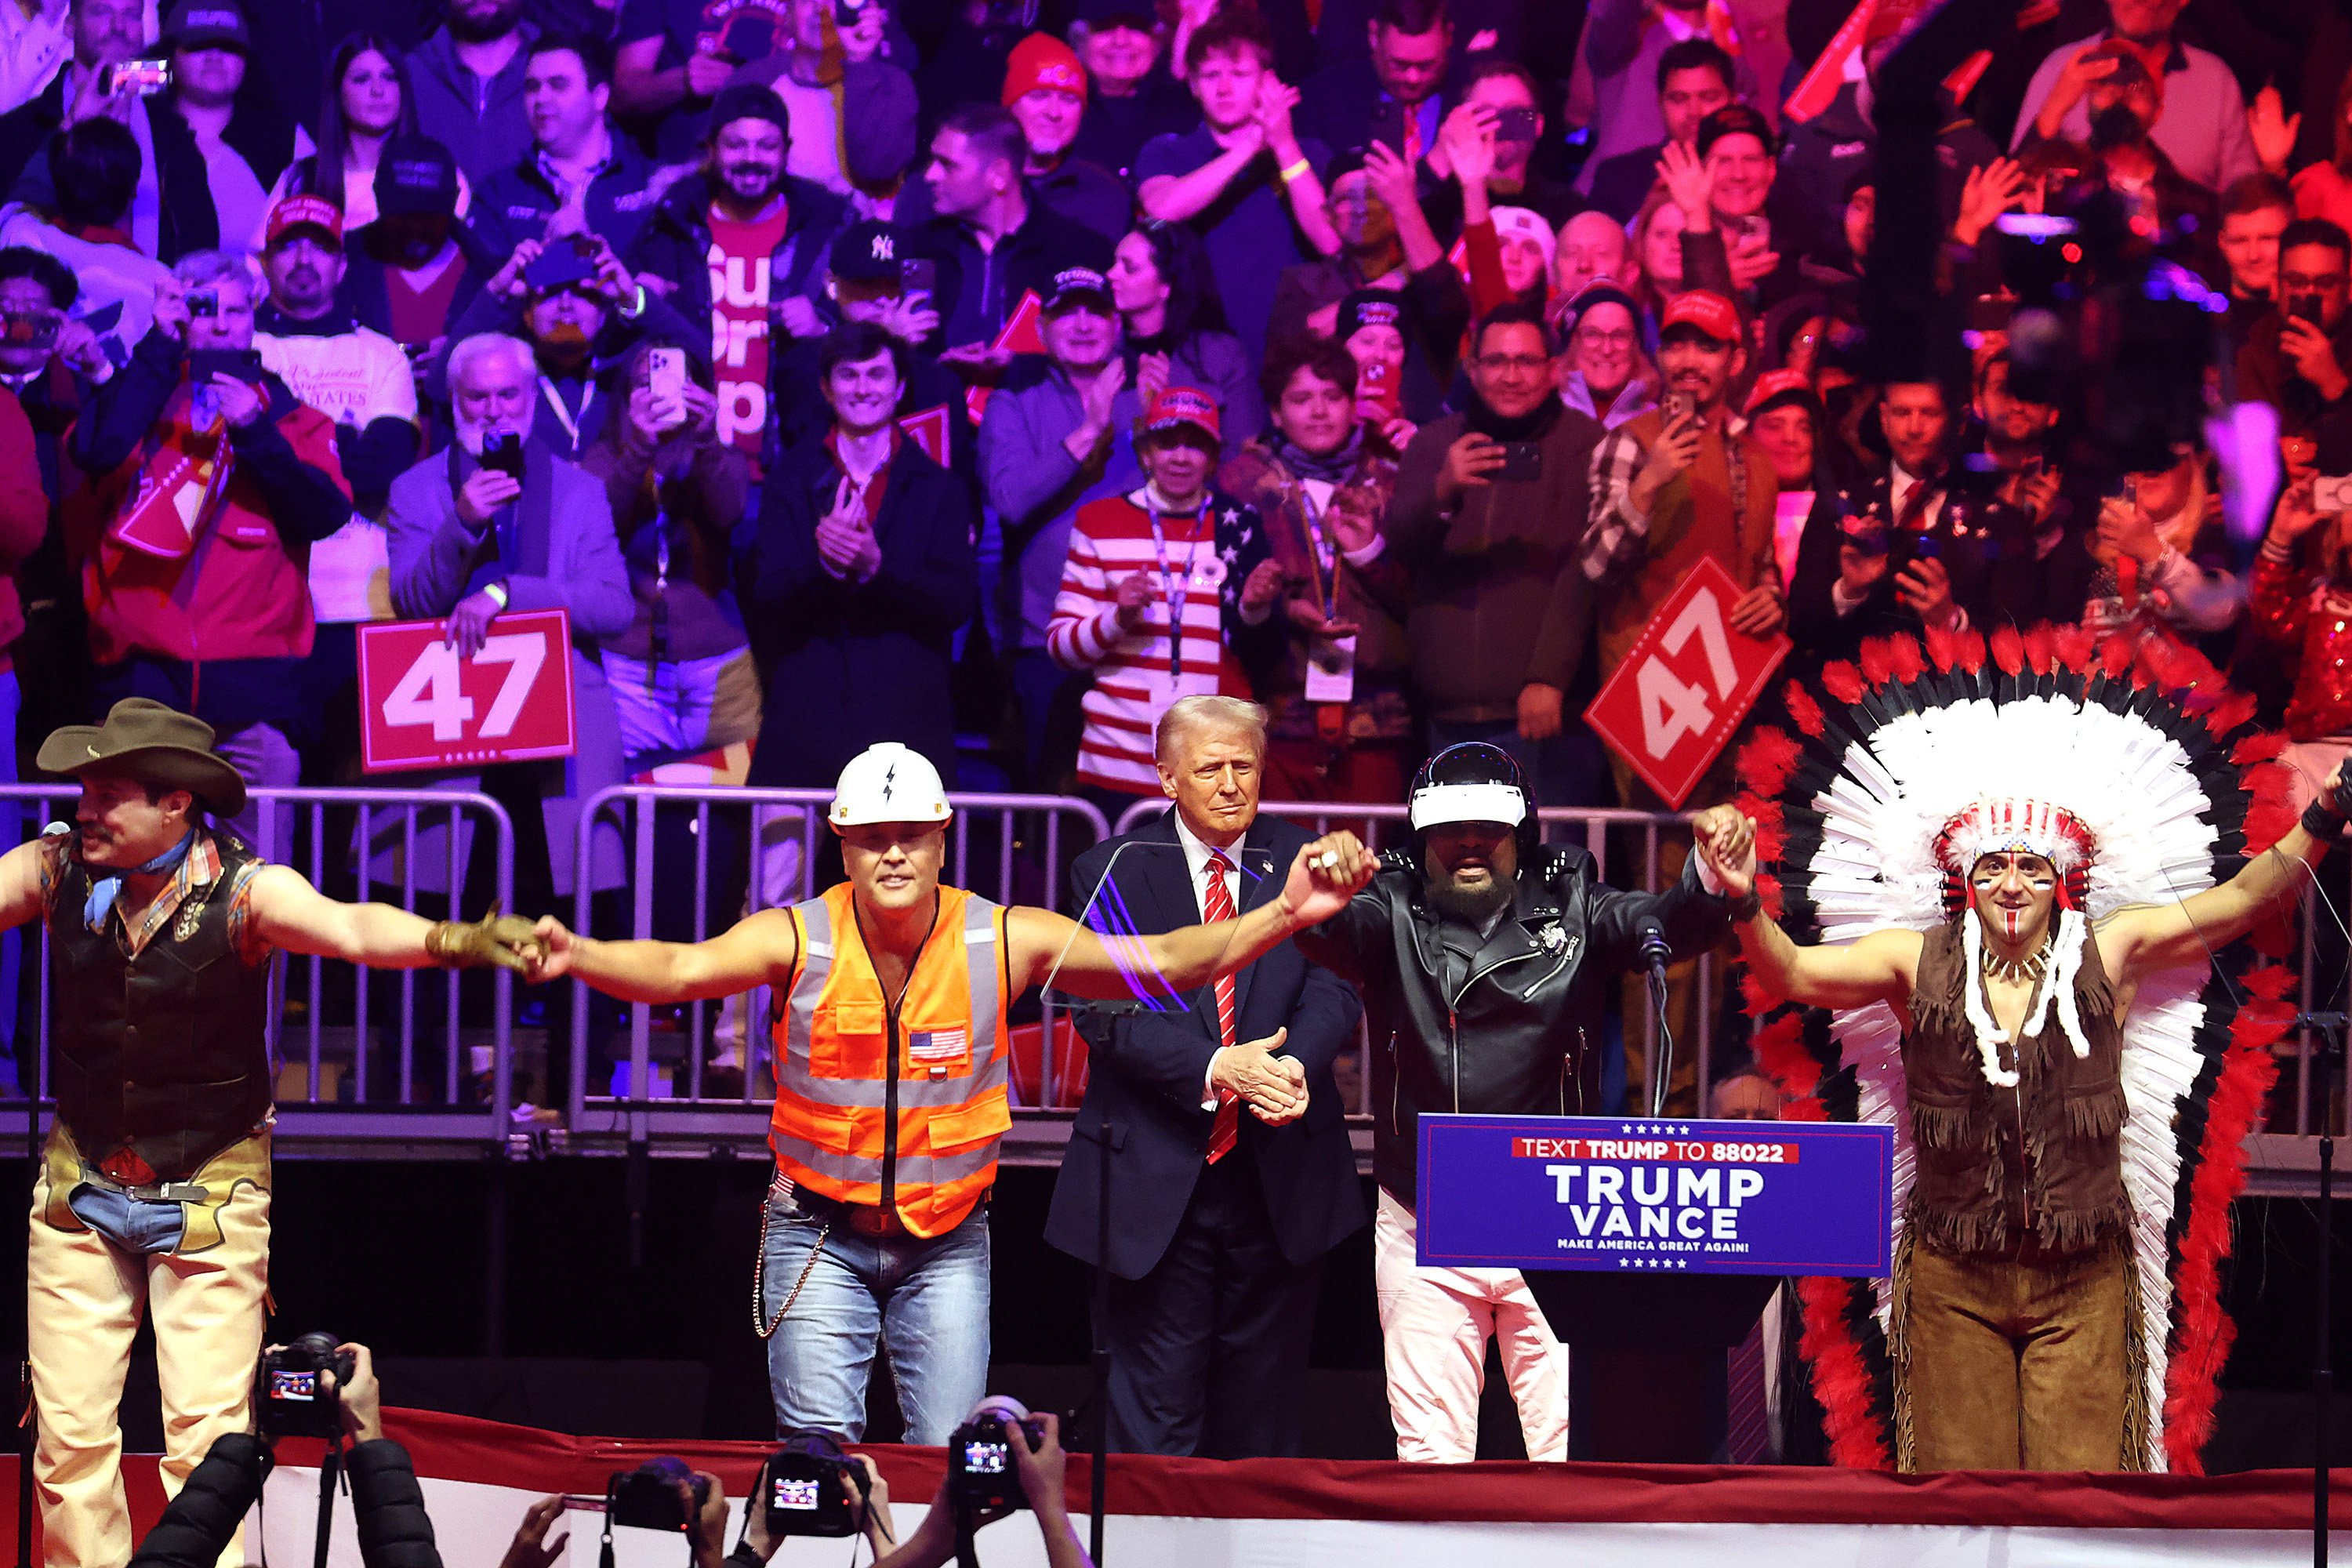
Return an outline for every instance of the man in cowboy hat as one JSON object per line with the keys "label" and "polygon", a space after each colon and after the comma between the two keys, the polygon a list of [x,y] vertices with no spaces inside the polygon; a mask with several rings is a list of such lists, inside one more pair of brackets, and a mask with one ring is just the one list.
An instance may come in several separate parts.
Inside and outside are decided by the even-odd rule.
{"label": "man in cowboy hat", "polygon": [[330,900],[289,867],[266,864],[236,836],[209,826],[243,809],[247,789],[203,721],[149,700],[119,701],[102,725],[59,728],[37,752],[41,771],[75,776],[82,788],[75,821],[0,856],[0,929],[44,920],[58,965],[51,1086],[58,1110],[36,1186],[28,1253],[28,1345],[39,1427],[35,1466],[50,1564],[123,1563],[134,1547],[119,1471],[121,1440],[115,1415],[143,1301],[154,1316],[165,1427],[164,1485],[173,1493],[220,1434],[247,1429],[267,1288],[273,1077],[265,1044],[272,956],[278,948],[382,967],[508,965],[536,951],[529,924],[510,917],[436,924],[397,908]]}

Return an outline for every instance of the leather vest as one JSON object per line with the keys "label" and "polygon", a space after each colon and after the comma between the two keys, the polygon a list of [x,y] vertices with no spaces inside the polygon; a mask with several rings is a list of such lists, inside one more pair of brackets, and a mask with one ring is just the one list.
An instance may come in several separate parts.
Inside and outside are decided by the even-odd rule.
{"label": "leather vest", "polygon": [[119,910],[95,932],[83,917],[92,877],[74,850],[64,860],[47,921],[60,1005],[55,1011],[51,1073],[58,1113],[87,1161],[99,1167],[127,1148],[165,1182],[191,1177],[207,1160],[267,1123],[274,1100],[266,1039],[271,965],[246,963],[232,942],[229,892],[255,854],[230,835],[215,834],[221,871],[208,888],[196,889],[135,958],[126,952]]}
{"label": "leather vest", "polygon": [[2085,939],[2074,992],[2090,1054],[2077,1058],[2053,1006],[2042,1031],[2001,1053],[2021,1077],[2015,1088],[1998,1088],[1986,1078],[1966,1008],[1964,986],[1981,983],[1968,972],[1962,938],[1964,914],[1927,933],[1920,956],[1903,1047],[1916,1173],[1907,1214],[1920,1234],[1949,1252],[2000,1252],[2030,1241],[2047,1253],[2084,1252],[2128,1232],[2132,1209],[2122,1180],[2120,1131],[2127,1110],[2121,1080],[2122,1032],[2094,933]]}

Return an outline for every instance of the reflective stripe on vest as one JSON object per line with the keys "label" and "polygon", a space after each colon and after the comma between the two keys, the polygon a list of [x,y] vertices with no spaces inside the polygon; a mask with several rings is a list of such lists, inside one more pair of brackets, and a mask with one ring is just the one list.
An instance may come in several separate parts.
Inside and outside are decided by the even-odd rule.
{"label": "reflective stripe on vest", "polygon": [[1002,1136],[1009,1128],[1009,1058],[1001,975],[1003,908],[962,889],[941,887],[938,922],[907,982],[898,1017],[895,1172],[885,1160],[890,1029],[882,989],[856,924],[849,886],[793,907],[802,959],[772,1023],[778,1090],[770,1141],[785,1176],[838,1203],[879,1205],[886,1179],[894,1177],[897,1212],[909,1231],[925,1237],[941,1235],[960,1224],[992,1184]]}

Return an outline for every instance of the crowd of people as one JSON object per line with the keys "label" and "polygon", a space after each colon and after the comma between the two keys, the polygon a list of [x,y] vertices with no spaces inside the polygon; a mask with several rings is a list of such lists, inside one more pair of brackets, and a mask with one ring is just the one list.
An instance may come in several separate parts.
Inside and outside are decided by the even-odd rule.
{"label": "crowd of people", "polygon": [[[1898,372],[1869,354],[1863,299],[1878,211],[1875,79],[1917,8],[1715,5],[1604,0],[1559,15],[1485,0],[1076,0],[1068,5],[457,0],[381,14],[341,41],[227,0],[11,0],[0,13],[0,595],[16,662],[0,699],[27,741],[139,694],[205,718],[253,785],[348,782],[358,774],[353,628],[374,618],[443,618],[464,653],[505,613],[563,607],[576,645],[578,752],[568,763],[493,768],[483,787],[544,806],[551,895],[572,889],[572,816],[585,794],[625,779],[824,787],[868,743],[903,740],[959,786],[1083,793],[1111,813],[1157,791],[1149,737],[1177,696],[1249,695],[1272,712],[1274,797],[1395,801],[1422,755],[1470,738],[1510,751],[1546,805],[1657,805],[1580,718],[1664,595],[1704,556],[1739,583],[1734,624],[1825,660],[1885,632],[2065,622],[2182,638],[2237,668],[2305,743],[2326,747],[2346,726],[2310,592],[2336,559],[2308,488],[2352,443],[2352,117],[2320,67],[2352,48],[2324,29],[2305,67],[2258,18],[2165,0],[2031,6],[1939,90],[1936,177],[1892,206],[1931,224],[1936,286],[1967,318]],[[2084,386],[2009,331],[2065,265],[2019,237],[2096,196],[2204,291],[2220,332],[2211,397],[2273,409],[2287,479],[2275,526],[2228,526],[2215,455],[2195,424],[2129,463],[2085,436]],[[520,477],[478,457],[503,431],[525,437]]]}

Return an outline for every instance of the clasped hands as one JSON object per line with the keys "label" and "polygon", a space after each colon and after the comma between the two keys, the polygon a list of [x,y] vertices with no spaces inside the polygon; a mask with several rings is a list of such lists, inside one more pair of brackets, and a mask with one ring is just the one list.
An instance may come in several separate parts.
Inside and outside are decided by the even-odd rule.
{"label": "clasped hands", "polygon": [[1278,1028],[1273,1036],[1219,1049],[1213,1058],[1209,1072],[1209,1086],[1220,1094],[1231,1093],[1268,1126],[1280,1127],[1300,1119],[1308,1105],[1308,1094],[1304,1066],[1297,1058],[1279,1054],[1286,1038],[1286,1028]]}

